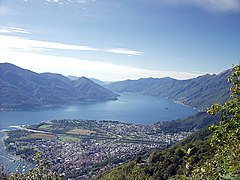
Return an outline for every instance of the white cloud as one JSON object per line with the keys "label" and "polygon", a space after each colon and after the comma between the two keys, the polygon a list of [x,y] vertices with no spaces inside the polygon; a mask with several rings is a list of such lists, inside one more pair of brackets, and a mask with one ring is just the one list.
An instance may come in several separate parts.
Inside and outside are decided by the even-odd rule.
{"label": "white cloud", "polygon": [[[75,58],[47,55],[45,52],[43,55],[42,51],[51,49],[58,50],[76,50],[83,51],[81,50],[92,51],[98,51],[98,49],[87,46],[83,46],[59,43],[55,42],[48,42],[44,41],[32,40],[26,38],[11,36],[4,35],[0,35],[0,62],[7,62],[12,63],[24,68],[32,70],[36,72],[48,72],[59,73],[65,75],[85,76],[90,77],[94,77],[99,79],[113,81],[117,80],[132,79],[144,78],[149,77],[164,77],[169,76],[175,78],[182,79],[186,79],[198,76],[202,73],[163,71],[150,70],[126,66],[119,65],[102,61],[97,61],[83,60]],[[122,49],[118,48],[116,49],[108,49],[104,51],[108,52],[127,55],[143,55],[143,52],[126,49]],[[17,28],[14,30],[22,30]]]}
{"label": "white cloud", "polygon": [[185,4],[197,6],[205,9],[211,11],[225,12],[230,11],[240,11],[240,0],[159,0],[159,2],[163,2],[170,5],[185,5]]}
{"label": "white cloud", "polygon": [[0,45],[0,49],[6,50],[10,50],[10,49],[14,50],[23,51],[42,51],[52,49],[65,50],[69,50],[88,51],[97,51],[97,49],[92,47],[86,46],[73,45],[60,43],[43,41],[33,40],[32,40],[25,38],[12,36],[0,35],[0,40],[1,44]]}
{"label": "white cloud", "polygon": [[137,56],[145,54],[144,52],[132,50],[123,48],[113,48],[105,50],[107,52],[119,54],[122,54],[132,56],[134,55]]}
{"label": "white cloud", "polygon": [[168,76],[179,79],[186,79],[195,77],[202,74],[200,73],[185,72],[163,71],[150,70],[138,68],[119,65],[102,61],[98,61],[82,60],[74,58],[58,56],[53,56],[35,53],[29,52],[18,52],[10,50],[0,51],[0,62],[8,62],[33,71],[41,73],[42,72],[49,72],[58,73],[68,76],[66,75],[82,76],[98,78],[98,79],[112,81],[130,79],[136,79],[141,78],[154,77],[159,78]]}
{"label": "white cloud", "polygon": [[[55,42],[49,42],[45,41],[33,40],[21,37],[12,36],[4,35],[0,35],[0,43],[1,41],[0,48],[3,49],[8,50],[27,51],[31,51],[42,52],[48,50],[54,49],[55,50],[66,50],[85,51],[99,51],[99,49],[88,46],[74,45],[61,43]],[[103,51],[107,52],[126,55],[131,56],[137,56],[145,54],[144,52],[127,49],[119,48],[111,48],[113,49],[108,49]],[[13,31],[23,31],[21,32],[27,33],[28,32],[23,29],[17,28],[11,28],[9,31],[8,28],[2,28],[2,32],[0,28],[0,33],[10,33]]]}
{"label": "white cloud", "polygon": [[0,33],[19,33],[26,34],[30,34],[30,31],[27,30],[22,28],[12,27],[0,27]]}

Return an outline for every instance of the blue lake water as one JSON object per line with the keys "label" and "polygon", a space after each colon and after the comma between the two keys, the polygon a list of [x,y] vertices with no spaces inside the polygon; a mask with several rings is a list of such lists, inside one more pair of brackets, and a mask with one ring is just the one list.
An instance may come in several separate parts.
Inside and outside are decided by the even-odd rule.
{"label": "blue lake water", "polygon": [[86,103],[82,103],[71,105],[67,105],[52,109],[43,110],[27,111],[0,112],[0,129],[8,129],[9,126],[16,125],[33,124],[38,123],[42,121],[46,121],[56,119],[80,119],[103,120],[115,120],[125,122],[140,124],[153,124],[160,121],[165,121],[172,120],[189,116],[197,112],[197,110],[190,107],[187,107],[176,103],[171,100],[161,98],[145,96],[137,94],[122,94],[117,101],[96,102]]}
{"label": "blue lake water", "polygon": [[[80,119],[103,120],[115,120],[125,122],[140,124],[153,124],[160,121],[165,121],[172,120],[189,116],[194,114],[198,111],[190,107],[183,106],[172,101],[167,99],[146,96],[134,94],[122,94],[117,101],[113,101],[89,103],[82,103],[71,105],[67,105],[56,108],[42,110],[26,111],[0,112],[0,130],[9,129],[13,129],[9,126],[20,125],[35,124],[43,121],[47,121],[57,119]],[[3,141],[2,140],[5,135],[0,132],[0,163],[4,163],[9,171],[13,172],[20,167],[24,167],[30,165],[27,163],[23,163],[21,166],[21,161],[15,160],[14,156],[10,156],[4,149]]]}

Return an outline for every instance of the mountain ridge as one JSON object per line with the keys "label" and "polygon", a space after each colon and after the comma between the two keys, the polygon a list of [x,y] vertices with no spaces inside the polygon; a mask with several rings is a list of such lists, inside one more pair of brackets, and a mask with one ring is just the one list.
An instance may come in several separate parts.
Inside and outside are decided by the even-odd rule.
{"label": "mountain ridge", "polygon": [[212,104],[214,103],[216,99],[221,103],[223,103],[229,99],[228,93],[229,95],[230,86],[227,80],[229,74],[231,70],[229,69],[221,73],[212,75],[208,74],[185,80],[179,80],[168,77],[162,78],[143,78],[136,80],[127,80],[113,83],[103,86],[114,92],[119,93],[140,93],[144,95],[151,96],[168,98],[185,105],[191,106],[196,108],[200,110],[204,110],[208,108]]}
{"label": "mountain ridge", "polygon": [[69,102],[88,101],[116,100],[118,95],[115,93],[140,93],[144,95],[167,98],[186,105],[194,107],[200,110],[205,110],[218,99],[218,103],[223,103],[229,99],[228,95],[230,87],[227,81],[227,77],[232,69],[226,70],[218,74],[214,74],[212,75],[208,74],[185,80],[179,80],[168,77],[162,78],[141,78],[137,80],[128,80],[116,82],[102,86],[94,82],[90,79],[83,77],[72,80],[60,74],[48,73],[41,73],[39,74],[29,70],[21,68],[12,64],[6,63],[0,63],[0,72],[1,100],[0,109],[4,109],[14,107],[14,108],[24,106],[36,107],[41,106],[51,106],[58,104]]}
{"label": "mountain ridge", "polygon": [[48,73],[36,73],[32,71],[18,67],[18,66],[8,63],[0,63],[0,81],[1,93],[0,97],[1,101],[0,108],[2,110],[11,110],[18,109],[22,107],[30,108],[50,106],[54,106],[58,104],[67,103],[77,102],[82,101],[98,101],[113,100],[117,100],[118,95],[86,78],[80,78],[83,83],[89,88],[84,90],[88,93],[81,93],[81,86],[77,85],[77,81],[72,81],[68,78],[60,74]]}

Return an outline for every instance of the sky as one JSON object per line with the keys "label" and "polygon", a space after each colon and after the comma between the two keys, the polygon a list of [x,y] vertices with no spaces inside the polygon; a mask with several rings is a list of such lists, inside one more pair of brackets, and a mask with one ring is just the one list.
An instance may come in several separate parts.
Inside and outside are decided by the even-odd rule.
{"label": "sky", "polygon": [[7,62],[39,73],[46,72],[59,73],[64,75],[81,76],[99,79],[105,81],[114,81],[152,77],[170,77],[178,79],[189,79],[208,73],[219,73],[227,69],[231,68],[232,64],[238,64],[240,60],[240,0],[0,0],[0,63]]}

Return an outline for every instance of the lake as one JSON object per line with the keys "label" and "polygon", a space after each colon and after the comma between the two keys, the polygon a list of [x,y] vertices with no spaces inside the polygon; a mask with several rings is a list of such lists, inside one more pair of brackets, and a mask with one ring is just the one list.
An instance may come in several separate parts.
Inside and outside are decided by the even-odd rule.
{"label": "lake", "polygon": [[0,129],[9,129],[9,126],[18,125],[33,124],[38,123],[42,121],[46,121],[56,119],[80,119],[103,120],[114,120],[124,122],[134,123],[139,124],[153,124],[160,121],[167,121],[185,117],[195,114],[197,110],[193,108],[184,106],[167,99],[147,96],[136,94],[122,94],[117,101],[96,102],[80,103],[72,105],[67,105],[56,108],[40,110],[28,111],[1,112],[0,113]]}
{"label": "lake", "polygon": [[[80,119],[103,120],[114,120],[131,123],[142,124],[153,124],[160,121],[167,121],[185,117],[195,114],[197,110],[193,108],[184,106],[176,103],[171,100],[160,98],[145,96],[137,94],[122,94],[117,101],[96,102],[86,103],[80,103],[72,105],[67,105],[56,108],[48,109],[44,109],[29,111],[0,112],[0,130],[9,129],[13,129],[9,126],[19,125],[36,124],[42,121],[45,121],[57,119]],[[23,162],[15,160],[15,157],[8,154],[4,149],[3,142],[4,134],[0,132],[0,163],[4,163],[9,171],[13,172],[20,167],[26,167],[33,165],[25,163],[21,164]]]}

